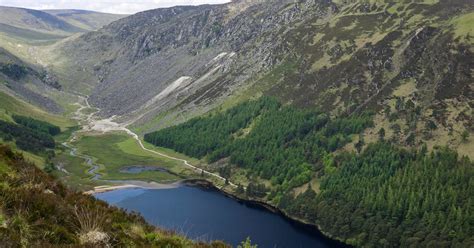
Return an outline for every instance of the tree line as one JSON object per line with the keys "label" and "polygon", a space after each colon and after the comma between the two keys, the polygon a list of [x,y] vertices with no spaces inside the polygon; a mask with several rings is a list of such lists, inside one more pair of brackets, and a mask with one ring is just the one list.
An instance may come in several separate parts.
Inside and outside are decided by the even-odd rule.
{"label": "tree line", "polygon": [[32,118],[18,115],[12,115],[13,120],[18,124],[31,129],[41,132],[46,133],[52,136],[58,135],[61,131],[59,127],[44,121],[37,120]]}
{"label": "tree line", "polygon": [[0,63],[0,72],[4,74],[8,77],[14,80],[19,80],[23,78],[28,74],[28,70],[25,66],[14,64],[8,64]]}
{"label": "tree line", "polygon": [[15,143],[19,149],[37,154],[43,153],[47,151],[55,148],[55,142],[53,135],[60,134],[60,128],[49,123],[26,117],[15,115],[12,116],[16,123],[13,123],[0,120],[0,137],[5,141],[15,141]]}
{"label": "tree line", "polygon": [[[226,111],[193,119],[185,123],[145,135],[145,140],[155,145],[170,148],[194,157],[205,158],[210,163],[229,157],[230,164],[246,169],[248,178],[254,178],[246,191],[240,184],[237,191],[250,197],[266,198],[291,214],[318,224],[326,231],[356,246],[379,247],[433,247],[437,246],[452,247],[474,247],[474,214],[472,200],[474,193],[474,164],[466,157],[460,158],[455,151],[445,148],[439,148],[430,153],[424,145],[418,150],[401,148],[385,141],[385,130],[378,130],[379,142],[367,145],[362,141],[355,144],[357,152],[344,152],[339,149],[352,140],[352,135],[359,134],[372,125],[372,115],[368,113],[353,116],[331,118],[324,112],[283,105],[273,98],[263,97],[257,100],[246,102]],[[316,177],[321,181],[319,193],[309,185],[305,192],[295,195],[294,188],[305,184]],[[271,189],[258,182],[258,178],[268,179],[272,184]],[[226,168],[219,171],[228,178],[233,171]]]}
{"label": "tree line", "polygon": [[315,110],[305,110],[283,105],[273,98],[269,97],[263,97],[257,100],[246,102],[221,113],[215,113],[209,116],[196,118],[182,124],[145,135],[145,141],[155,145],[170,148],[188,155],[199,158],[205,158],[211,163],[224,158],[230,158],[231,164],[247,169],[249,178],[253,176],[269,180],[277,189],[269,196],[277,201],[285,191],[309,182],[316,172],[321,170],[324,166],[324,159],[332,152],[349,142],[352,135],[360,132],[372,124],[371,114],[364,114],[356,116],[332,119],[325,113]]}

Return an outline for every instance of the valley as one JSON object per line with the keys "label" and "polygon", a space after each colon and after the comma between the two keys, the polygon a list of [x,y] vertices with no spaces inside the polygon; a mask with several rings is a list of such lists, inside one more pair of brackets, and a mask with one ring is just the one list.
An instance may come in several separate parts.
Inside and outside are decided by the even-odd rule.
{"label": "valley", "polygon": [[[61,213],[77,213],[78,207],[71,199],[81,199],[89,210],[101,209],[113,224],[111,228],[102,223],[90,230],[78,231],[64,223],[54,228],[47,245],[113,245],[127,243],[131,246],[176,247],[253,247],[250,243],[263,247],[472,247],[474,243],[474,210],[472,206],[474,171],[474,7],[470,1],[367,1],[309,0],[297,1],[235,0],[225,4],[174,7],[149,10],[131,15],[119,15],[77,10],[33,10],[0,6],[0,198],[9,204],[0,203],[0,240],[29,244],[41,244],[41,231],[24,234],[30,226],[33,230],[38,216],[28,214],[19,202],[36,189],[42,189],[38,196],[49,208],[48,194],[61,201]],[[48,212],[48,226],[56,219],[40,202],[28,201],[28,207]],[[99,233],[103,240],[85,240],[85,236]],[[45,184],[36,181],[36,176],[48,178]],[[19,192],[20,198],[10,197],[10,191]],[[115,241],[112,229],[121,233]],[[15,178],[26,183],[18,185]]]}
{"label": "valley", "polygon": [[[176,231],[190,238],[208,242],[214,239],[224,240],[236,246],[248,237],[252,237],[253,242],[265,246],[277,246],[288,247],[297,240],[300,247],[330,247],[334,245],[343,248],[343,244],[325,237],[316,227],[290,218],[285,214],[268,210],[263,203],[249,201],[235,193],[238,186],[219,175],[194,166],[190,162],[197,164],[205,162],[168,150],[155,148],[149,145],[145,146],[142,140],[135,133],[111,120],[96,120],[95,115],[99,110],[92,111],[87,99],[83,99],[74,115],[73,119],[81,123],[82,128],[72,133],[70,140],[62,144],[73,158],[78,158],[84,161],[79,167],[86,169],[85,176],[79,181],[72,183],[70,177],[77,176],[76,172],[67,171],[70,165],[59,168],[58,172],[66,184],[81,189],[94,188],[84,193],[92,195],[113,205],[117,205],[130,211],[136,211],[143,214],[150,223]],[[225,219],[235,225],[233,230],[223,230],[228,224],[218,224],[223,216],[216,215],[216,211],[222,208],[222,201],[230,207],[225,207],[236,219]],[[176,210],[173,201],[180,205],[183,200],[188,202],[183,205],[179,219],[171,217]],[[188,179],[203,180],[204,185],[208,183],[213,186],[197,186],[188,183]],[[269,225],[264,227],[255,226],[250,229],[246,227],[256,220],[253,218],[262,219],[260,223]],[[143,209],[147,204],[162,209],[156,217],[157,212]],[[167,200],[158,195],[170,190],[179,192],[171,194]],[[169,208],[156,203],[144,203],[158,198],[161,203],[168,202]],[[203,222],[202,218],[207,218],[213,225],[205,227],[197,225]],[[272,238],[275,232],[284,233],[285,240]],[[127,172],[132,168],[153,168],[157,170],[139,170],[133,173]],[[182,191],[194,191],[194,198],[185,195],[180,196]],[[201,197],[215,199],[216,203],[201,199]],[[204,209],[198,214],[193,212],[196,207]],[[146,192],[140,200],[134,198]],[[208,209],[204,206],[212,206],[216,209]],[[227,198],[226,194],[231,194],[233,198]],[[188,221],[192,223],[190,227],[186,226]],[[126,200],[135,204],[125,204]],[[141,167],[132,167],[138,163]],[[64,164],[64,160],[57,160]],[[269,232],[260,233],[265,230]]]}
{"label": "valley", "polygon": [[[80,107],[75,113],[74,119],[80,122],[83,127],[72,134],[71,139],[62,145],[71,150],[70,155],[84,159],[89,167],[93,167],[86,172],[91,176],[93,181],[101,180],[111,182],[120,180],[122,184],[129,179],[138,180],[148,180],[162,183],[176,181],[181,177],[194,176],[198,175],[221,181],[225,183],[226,179],[215,173],[210,172],[192,165],[187,159],[191,160],[197,164],[199,160],[188,158],[182,155],[175,155],[181,158],[170,155],[171,151],[166,151],[147,148],[137,134],[136,134],[124,126],[114,122],[110,119],[101,120],[97,120],[94,116],[99,110],[95,112],[84,113],[82,112],[92,109],[85,98],[82,105],[77,103]],[[163,169],[158,171],[152,171],[148,173],[136,173],[140,175],[128,175],[121,170],[127,166],[133,165],[142,165],[155,167]],[[229,186],[236,187],[234,183],[228,182]],[[78,148],[71,146],[76,144]],[[102,171],[101,175],[98,171]]]}

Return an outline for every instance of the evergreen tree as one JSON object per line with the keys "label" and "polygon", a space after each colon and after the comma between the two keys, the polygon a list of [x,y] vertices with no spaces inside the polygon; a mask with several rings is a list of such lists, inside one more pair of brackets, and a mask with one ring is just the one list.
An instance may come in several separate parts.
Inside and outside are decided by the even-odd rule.
{"label": "evergreen tree", "polygon": [[361,134],[363,133],[359,134],[359,138],[358,142],[354,145],[357,151],[357,153],[361,153],[362,150],[365,144],[365,142],[363,134]]}
{"label": "evergreen tree", "polygon": [[379,140],[382,141],[384,140],[385,136],[385,130],[384,128],[380,128],[378,132]]}

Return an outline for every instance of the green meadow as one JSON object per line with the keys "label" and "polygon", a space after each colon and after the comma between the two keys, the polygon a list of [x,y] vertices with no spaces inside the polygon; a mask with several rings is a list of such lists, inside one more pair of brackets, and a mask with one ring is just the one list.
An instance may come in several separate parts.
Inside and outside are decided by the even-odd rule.
{"label": "green meadow", "polygon": [[[193,174],[191,170],[184,166],[182,162],[160,156],[141,149],[137,141],[125,134],[116,132],[100,135],[81,136],[73,145],[78,148],[78,152],[94,158],[94,163],[100,166],[98,172],[103,180],[135,180],[152,181],[166,183],[173,182],[181,179]],[[170,173],[162,171],[148,171],[135,174],[120,172],[125,168],[132,166],[155,166],[169,171]]]}

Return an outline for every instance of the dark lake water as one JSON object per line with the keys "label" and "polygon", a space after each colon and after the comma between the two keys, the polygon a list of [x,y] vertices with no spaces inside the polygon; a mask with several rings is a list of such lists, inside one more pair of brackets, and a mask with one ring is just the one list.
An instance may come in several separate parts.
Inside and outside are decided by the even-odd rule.
{"label": "dark lake water", "polygon": [[301,248],[330,247],[339,247],[338,243],[327,239],[319,233],[316,229],[296,223],[278,214],[273,213],[261,207],[246,204],[227,197],[217,191],[185,186],[170,189],[127,189],[97,194],[96,197],[118,207],[141,213],[147,221],[152,224],[170,229],[174,229],[193,239],[210,240],[222,240],[235,246],[248,237],[260,248],[274,247]]}

